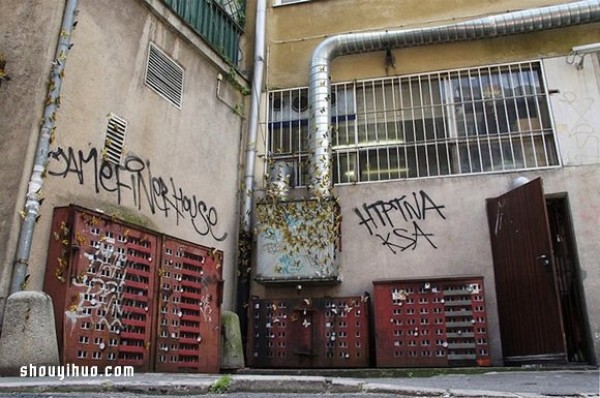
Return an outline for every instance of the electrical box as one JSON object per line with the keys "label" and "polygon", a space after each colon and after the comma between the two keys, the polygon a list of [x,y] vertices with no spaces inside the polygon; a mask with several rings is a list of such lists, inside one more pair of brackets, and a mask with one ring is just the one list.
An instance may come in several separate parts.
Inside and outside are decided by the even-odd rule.
{"label": "electrical box", "polygon": [[338,266],[336,260],[337,244],[339,240],[340,222],[339,207],[335,200],[321,200],[286,201],[278,200],[266,200],[257,204],[257,264],[256,281],[263,283],[312,283],[338,283]]}
{"label": "electrical box", "polygon": [[101,213],[74,206],[55,208],[49,243],[44,289],[53,300],[61,363],[92,366],[132,366],[139,371],[184,372],[198,372],[215,373],[219,371],[221,277],[222,252],[185,242],[138,227]]}
{"label": "electrical box", "polygon": [[364,297],[344,297],[342,298],[325,298],[253,299],[250,304],[249,318],[250,326],[247,348],[247,355],[250,366],[261,368],[277,367],[282,368],[353,368],[369,366],[369,306],[368,299]]}
{"label": "electrical box", "polygon": [[428,278],[374,281],[375,323],[376,367],[433,367],[490,365],[487,335],[487,319],[484,298],[483,276],[468,277]]}

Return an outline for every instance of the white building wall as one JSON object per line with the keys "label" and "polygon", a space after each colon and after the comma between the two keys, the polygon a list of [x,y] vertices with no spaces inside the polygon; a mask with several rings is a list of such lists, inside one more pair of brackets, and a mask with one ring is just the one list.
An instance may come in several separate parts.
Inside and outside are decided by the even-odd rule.
{"label": "white building wall", "polygon": [[596,126],[600,125],[600,114],[598,110],[598,100],[600,87],[599,62],[597,53],[584,55],[583,66],[580,70],[573,64],[567,63],[572,61],[579,62],[578,56],[558,57],[544,60],[544,67],[549,89],[557,91],[550,96],[553,115],[563,163],[566,166],[593,164],[600,164],[600,133]]}
{"label": "white building wall", "polygon": [[600,285],[600,268],[598,264],[600,233],[598,227],[600,220],[600,123],[600,65],[597,53],[584,55],[583,68],[578,69],[571,63],[571,57],[559,57],[544,60],[544,65],[549,87],[559,91],[550,97],[564,168],[559,173],[554,173],[546,179],[546,192],[568,192],[569,196],[578,255],[584,293],[597,362],[600,362]]}

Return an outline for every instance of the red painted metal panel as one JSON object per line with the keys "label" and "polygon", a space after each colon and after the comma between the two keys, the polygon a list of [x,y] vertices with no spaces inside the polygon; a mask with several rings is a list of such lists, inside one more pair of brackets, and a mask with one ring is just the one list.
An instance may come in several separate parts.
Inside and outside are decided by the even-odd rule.
{"label": "red painted metal panel", "polygon": [[100,213],[71,208],[57,209],[52,227],[46,276],[46,291],[53,297],[63,363],[100,366],[131,365],[141,372],[151,370],[152,359],[149,345],[152,340],[154,267],[152,260],[157,258],[157,236],[132,229]]}
{"label": "red painted metal panel", "polygon": [[321,317],[317,333],[319,343],[319,347],[326,346],[325,353],[320,349],[313,362],[314,367],[369,367],[369,309],[368,302],[360,297],[350,297],[348,298],[334,298],[317,300],[315,304]]}
{"label": "red painted metal panel", "polygon": [[222,252],[204,248],[171,238],[166,238],[163,243],[161,267],[159,271],[160,277],[160,301],[158,319],[159,325],[157,338],[156,371],[165,372],[177,372],[186,371],[215,373],[219,371],[220,340],[220,328],[221,276]]}
{"label": "red painted metal panel", "polygon": [[298,303],[298,299],[281,299],[267,300],[253,299],[251,303],[250,317],[253,327],[249,332],[248,345],[248,361],[250,366],[261,367],[297,367],[298,358],[294,353],[296,349],[296,340],[290,335],[291,331],[289,324],[299,322],[302,312],[296,312],[292,309]]}
{"label": "red painted metal panel", "polygon": [[376,343],[376,363],[378,367],[417,367],[485,365],[489,363],[489,355],[483,285],[483,277],[458,277],[456,278],[438,278],[374,281],[374,299],[377,309],[375,313]]}
{"label": "red painted metal panel", "polygon": [[71,212],[70,208],[55,208],[48,245],[47,263],[45,272],[44,289],[52,298],[53,302],[55,321],[58,339],[58,345],[61,362],[65,364],[64,355],[64,339],[62,338],[64,329],[64,312],[67,307],[67,281],[69,273],[69,268],[71,252],[71,237],[70,218]]}
{"label": "red painted metal panel", "polygon": [[343,297],[341,298],[324,298],[254,299],[251,303],[250,318],[252,322],[252,328],[249,333],[248,346],[248,359],[250,366],[261,367],[310,368],[348,368],[369,366],[369,303],[360,297]]}
{"label": "red painted metal panel", "polygon": [[184,372],[205,372],[215,373],[219,372],[220,324],[220,304],[222,300],[222,281],[221,276],[222,252],[143,230],[102,214],[77,207],[55,208],[49,247],[44,289],[53,299],[61,359],[62,363],[103,367],[107,366],[132,365],[139,371]]}

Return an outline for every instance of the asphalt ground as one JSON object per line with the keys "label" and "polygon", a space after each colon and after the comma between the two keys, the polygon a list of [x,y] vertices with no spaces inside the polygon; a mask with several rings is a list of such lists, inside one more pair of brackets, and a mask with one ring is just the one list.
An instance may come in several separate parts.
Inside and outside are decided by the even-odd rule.
{"label": "asphalt ground", "polygon": [[[500,368],[482,370],[478,372],[454,370],[451,374],[448,370],[429,370],[425,373],[421,370],[405,370],[401,373],[383,370],[376,372],[366,370],[362,373],[340,371],[338,376],[331,370],[323,371],[323,375],[312,374],[306,375],[286,374],[280,370],[262,370],[256,375],[251,369],[239,373],[222,375],[146,373],[136,374],[132,377],[67,377],[61,380],[55,377],[0,377],[0,396],[27,397],[37,394],[59,397],[70,393],[82,396],[92,397],[104,394],[130,394],[134,396],[172,396],[222,394],[233,397],[250,397],[252,393],[262,397],[276,397],[300,394],[307,396],[334,395],[347,397],[391,394],[398,397],[528,397],[600,397],[600,377],[598,369],[528,370],[508,370]],[[310,373],[319,373],[315,369]]]}

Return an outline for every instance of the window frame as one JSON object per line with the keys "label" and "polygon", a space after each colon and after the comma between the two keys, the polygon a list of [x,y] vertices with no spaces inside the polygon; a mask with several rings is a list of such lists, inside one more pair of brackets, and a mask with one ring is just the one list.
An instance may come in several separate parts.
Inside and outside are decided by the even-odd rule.
{"label": "window frame", "polygon": [[[561,167],[559,145],[551,109],[546,79],[541,59],[407,75],[387,77],[332,84],[332,96],[340,90],[352,90],[354,103],[350,112],[332,111],[333,182],[340,185],[369,182],[513,172]],[[309,179],[307,172],[309,152],[306,136],[308,114],[303,114],[292,120],[276,120],[272,105],[278,95],[289,100],[295,95],[305,93],[306,87],[290,89],[269,91],[267,95],[267,137],[265,149],[269,162],[286,161],[294,166],[295,175],[292,179],[295,186],[305,186]],[[283,150],[275,150],[275,143],[284,146]],[[376,92],[379,84],[382,91]]]}

